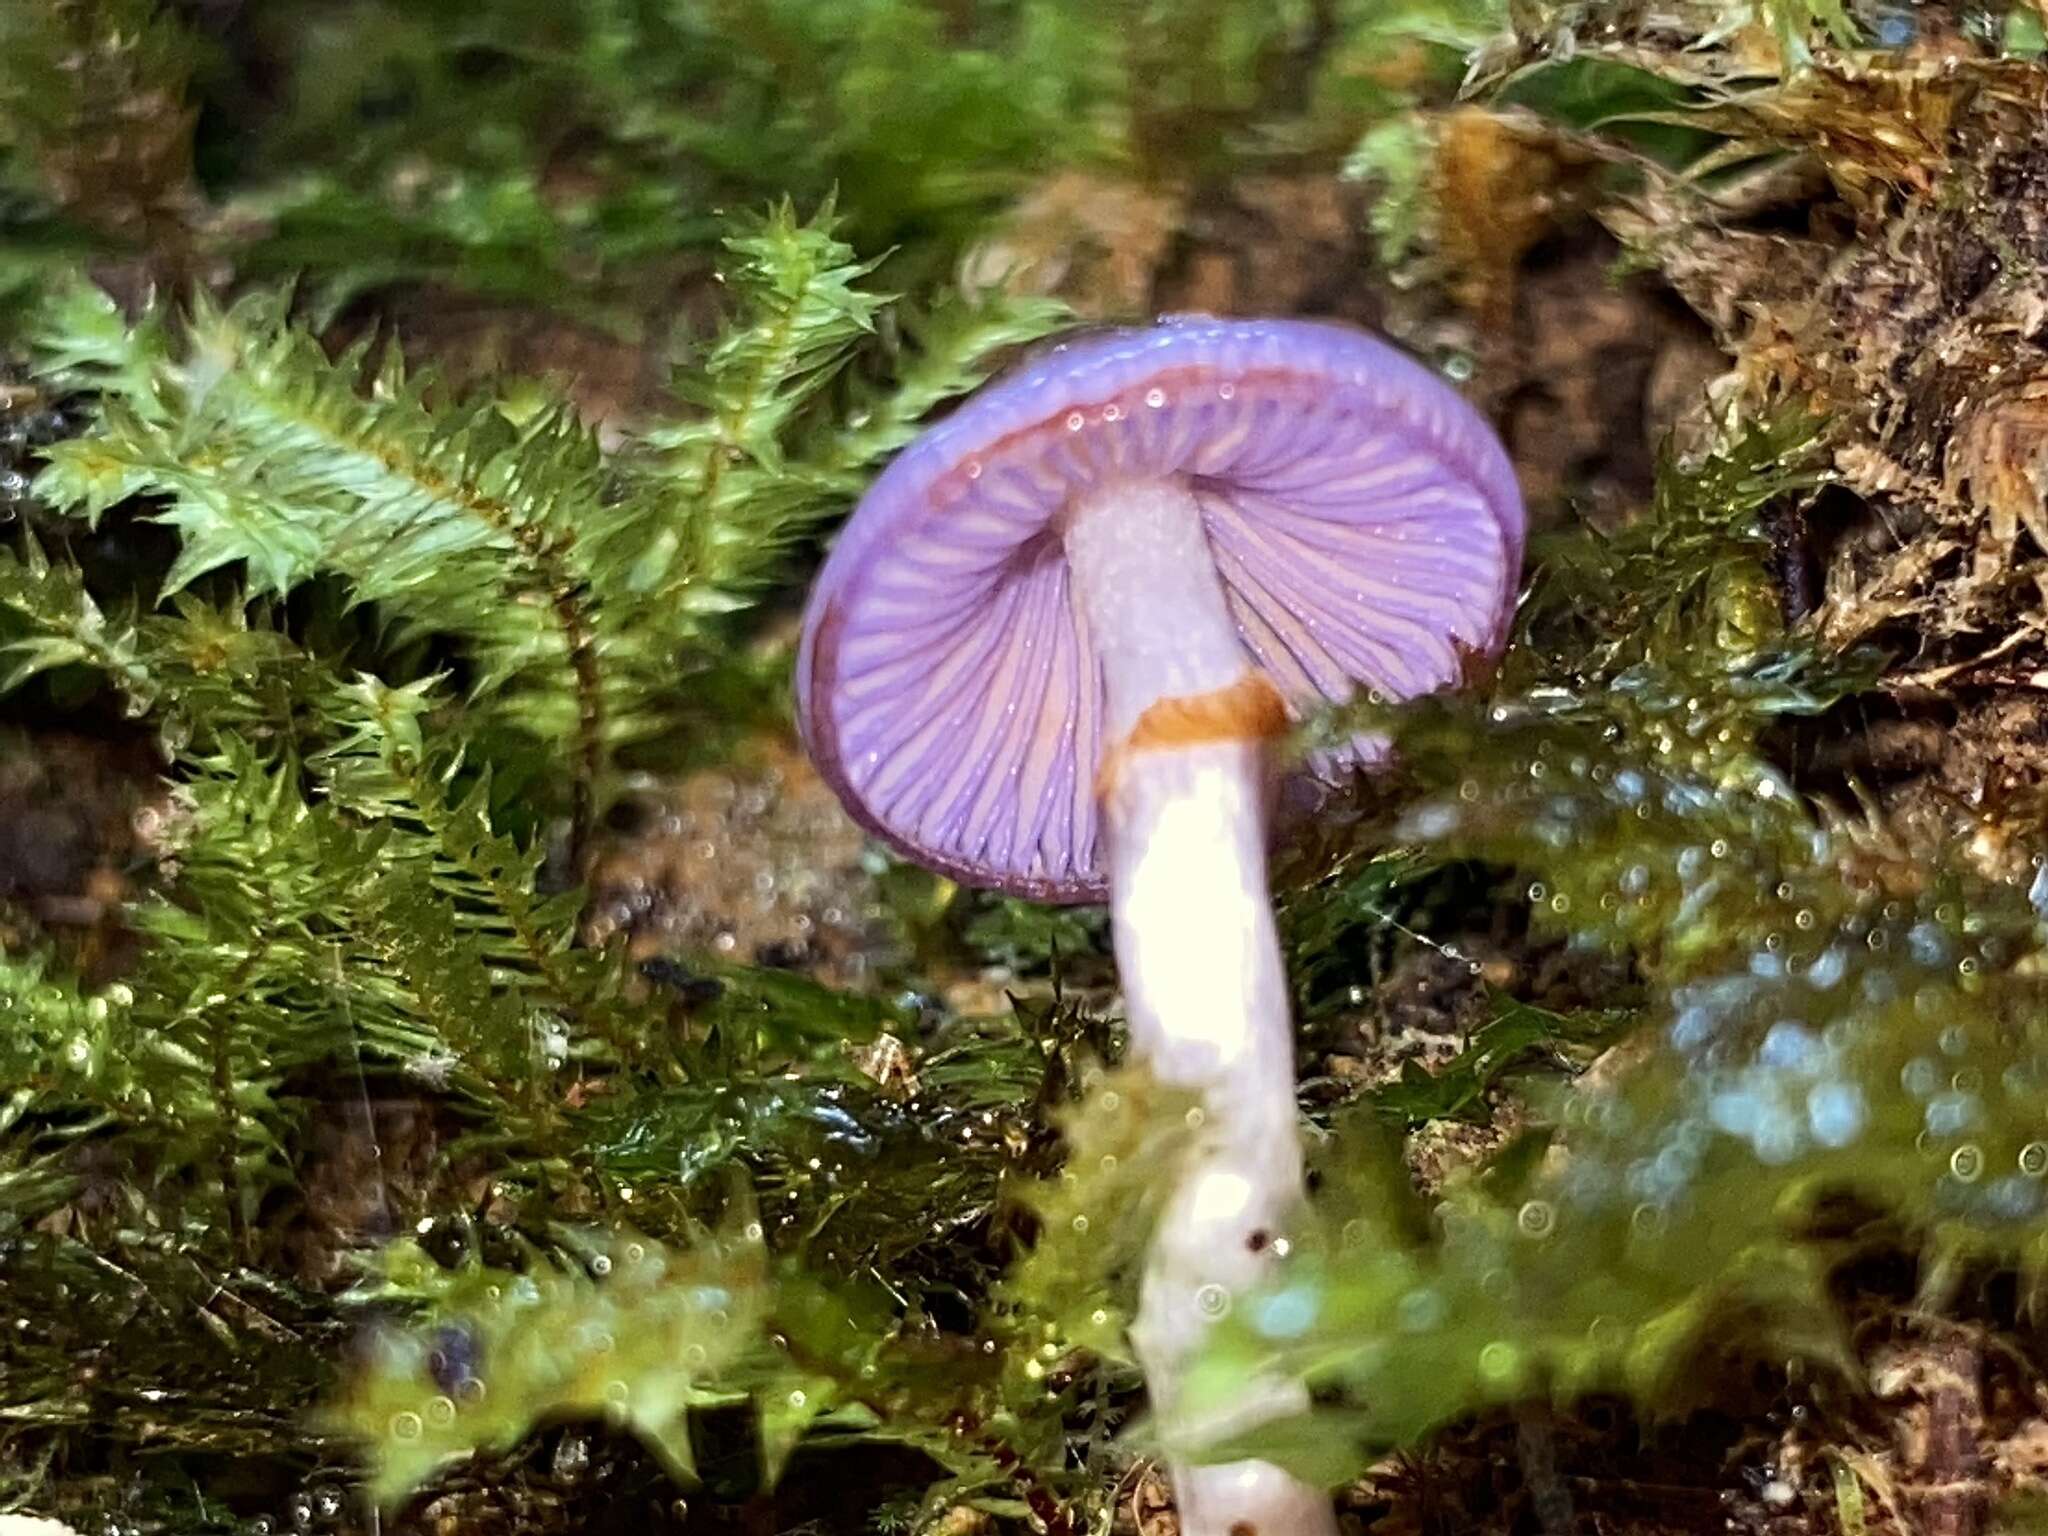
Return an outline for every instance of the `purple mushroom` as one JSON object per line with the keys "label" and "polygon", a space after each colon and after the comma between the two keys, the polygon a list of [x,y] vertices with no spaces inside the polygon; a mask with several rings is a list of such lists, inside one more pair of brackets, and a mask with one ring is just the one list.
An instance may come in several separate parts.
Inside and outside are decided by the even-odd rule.
{"label": "purple mushroom", "polygon": [[[1520,566],[1525,519],[1510,463],[1485,422],[1433,373],[1366,334],[1328,323],[1188,317],[1057,345],[986,389],[905,450],[863,499],[817,579],[806,615],[797,679],[800,723],[810,754],[858,820],[914,861],[967,883],[1050,901],[1109,900],[1133,1050],[1162,1081],[1197,1089],[1206,1108],[1200,1146],[1170,1200],[1148,1264],[1133,1338],[1167,1437],[1248,1427],[1301,1406],[1285,1383],[1248,1382],[1231,1426],[1185,1424],[1178,1402],[1184,1362],[1232,1293],[1256,1281],[1302,1194],[1290,1009],[1265,876],[1275,737],[1300,713],[1367,688],[1398,699],[1444,688],[1504,644]],[[1335,1530],[1327,1497],[1261,1462],[1174,1468],[1182,1528],[1190,1536],[1278,1536]]]}

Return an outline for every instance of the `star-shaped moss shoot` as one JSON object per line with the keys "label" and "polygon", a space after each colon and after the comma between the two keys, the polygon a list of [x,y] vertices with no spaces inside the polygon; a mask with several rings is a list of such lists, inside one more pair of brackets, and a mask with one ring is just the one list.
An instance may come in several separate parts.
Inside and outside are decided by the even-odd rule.
{"label": "star-shaped moss shoot", "polygon": [[[1050,901],[1109,900],[1134,1055],[1162,1081],[1200,1093],[1206,1134],[1169,1200],[1148,1266],[1133,1336],[1162,1428],[1176,1440],[1183,1365],[1208,1326],[1268,1263],[1302,1195],[1291,1020],[1266,879],[1274,739],[1302,712],[1365,689],[1398,699],[1446,688],[1504,643],[1521,561],[1525,515],[1506,454],[1481,418],[1430,371],[1367,335],[1329,324],[1187,317],[1056,346],[983,391],[904,451],[864,498],[817,580],[807,613],[798,676],[800,723],[812,755],[856,818],[913,860],[967,883]],[[1328,1498],[1270,1464],[1175,1467],[1182,1528],[1190,1536],[1291,1536],[1335,1530]],[[1234,1406],[1233,1427],[1250,1427],[1300,1406],[1295,1388],[1251,1378]]]}
{"label": "star-shaped moss shoot", "polygon": [[436,1325],[428,1331],[378,1331],[368,1336],[345,1398],[323,1415],[328,1427],[365,1443],[375,1453],[370,1492],[381,1505],[393,1505],[445,1465],[479,1450],[509,1452],[543,1417],[604,1419],[634,1433],[682,1480],[693,1478],[688,1419],[693,1408],[732,1400],[749,1356],[758,1352],[769,1291],[768,1260],[758,1241],[736,1236],[684,1250],[629,1236],[592,1248],[588,1274],[538,1261],[528,1272],[502,1271],[474,1263],[449,1271],[435,1264],[412,1242],[397,1243],[383,1256],[381,1281],[363,1295],[428,1303]]}

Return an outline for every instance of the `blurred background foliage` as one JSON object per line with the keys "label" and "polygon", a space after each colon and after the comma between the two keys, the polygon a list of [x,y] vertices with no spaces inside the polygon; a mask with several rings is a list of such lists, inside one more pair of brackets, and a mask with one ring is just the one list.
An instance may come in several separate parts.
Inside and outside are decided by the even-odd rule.
{"label": "blurred background foliage", "polygon": [[[1634,1476],[1560,1478],[1559,1445],[1654,1442],[1716,1521],[1902,1528],[2040,1485],[2042,1207],[2048,1183],[2039,766],[2002,759],[1929,810],[1854,751],[1962,676],[2039,660],[2033,396],[1979,390],[1990,416],[1855,371],[1929,349],[1975,380],[2034,377],[2042,231],[2008,214],[2042,178],[2038,12],[2029,6],[1498,0],[597,0],[597,4],[29,0],[0,12],[0,818],[0,1503],[99,1531],[561,1530],[611,1516],[678,1530],[1154,1531],[1161,1501],[1123,1325],[1162,1176],[1187,1138],[1186,1106],[1123,1070],[1103,914],[987,898],[891,863],[840,821],[787,743],[789,612],[830,526],[917,425],[1044,335],[1182,300],[1373,319],[1466,384],[1511,437],[1539,522],[1514,648],[1470,695],[1310,722],[1304,733],[1386,730],[1400,767],[1299,827],[1277,870],[1319,1187],[1273,1285],[1234,1300],[1212,1346],[1214,1391],[1257,1359],[1299,1373],[1317,1405],[1253,1447],[1350,1487],[1354,1513],[1432,1528],[1548,1528]],[[1587,331],[1582,290],[1638,295],[1629,325],[1683,333],[1712,363],[1620,489],[1545,480],[1529,406],[1605,371],[1546,338]],[[1903,251],[1872,316],[1835,280],[1856,248]],[[1580,289],[1532,335],[1530,293],[1563,269]],[[1931,1451],[1897,1430],[1921,1410],[1975,1438]],[[1505,1424],[1527,1486],[1486,1489]],[[99,780],[90,829],[52,809]]]}

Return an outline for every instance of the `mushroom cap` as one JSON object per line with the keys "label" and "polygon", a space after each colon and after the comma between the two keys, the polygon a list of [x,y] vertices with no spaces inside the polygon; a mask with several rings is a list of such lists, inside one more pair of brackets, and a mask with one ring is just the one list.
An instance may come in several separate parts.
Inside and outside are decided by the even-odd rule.
{"label": "mushroom cap", "polygon": [[1047,901],[1103,900],[1094,779],[1103,749],[1101,666],[1071,584],[1055,522],[1072,499],[1114,481],[1179,477],[1195,495],[1246,655],[1298,714],[1367,688],[1397,699],[1460,682],[1468,657],[1495,655],[1505,642],[1518,582],[1526,520],[1510,461],[1489,425],[1434,372],[1366,333],[1330,322],[1183,317],[1052,345],[985,388],[905,449],[872,486],[844,528],[810,593],[797,666],[797,714],[806,749],[854,817],[905,856],[964,883]]}

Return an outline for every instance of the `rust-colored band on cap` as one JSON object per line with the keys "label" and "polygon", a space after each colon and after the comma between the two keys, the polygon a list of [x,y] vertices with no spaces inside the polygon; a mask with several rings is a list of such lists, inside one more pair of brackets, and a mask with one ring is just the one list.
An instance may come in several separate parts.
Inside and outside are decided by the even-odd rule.
{"label": "rust-colored band on cap", "polygon": [[1289,726],[1284,700],[1272,683],[1262,674],[1254,671],[1223,687],[1207,693],[1159,699],[1145,710],[1127,738],[1104,756],[1095,781],[1097,799],[1106,799],[1113,790],[1126,758],[1141,752],[1160,751],[1213,743],[1264,740],[1283,735]]}

